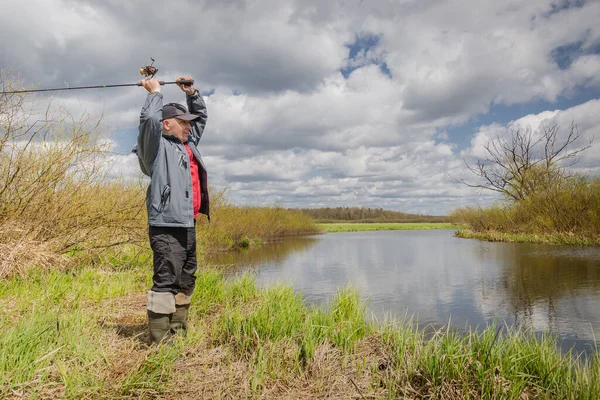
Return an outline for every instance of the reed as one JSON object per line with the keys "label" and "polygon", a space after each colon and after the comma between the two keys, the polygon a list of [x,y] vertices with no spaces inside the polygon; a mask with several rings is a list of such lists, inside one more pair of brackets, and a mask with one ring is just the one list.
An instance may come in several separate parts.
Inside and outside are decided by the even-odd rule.
{"label": "reed", "polygon": [[201,220],[197,229],[199,245],[206,252],[226,251],[239,248],[247,248],[283,239],[285,237],[318,233],[319,229],[311,217],[299,211],[275,207],[254,207],[236,206],[229,203],[222,192],[216,196],[217,200],[211,203],[211,221]]}

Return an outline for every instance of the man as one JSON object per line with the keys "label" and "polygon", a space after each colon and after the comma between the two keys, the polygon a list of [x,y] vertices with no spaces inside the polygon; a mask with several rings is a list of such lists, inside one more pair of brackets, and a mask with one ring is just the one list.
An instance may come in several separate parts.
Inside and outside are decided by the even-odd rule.
{"label": "man", "polygon": [[[195,219],[201,213],[209,216],[209,201],[206,170],[197,147],[204,130],[207,118],[206,106],[202,97],[192,84],[177,83],[181,90],[185,92],[189,112],[183,105],[172,103],[164,105],[159,81],[155,78],[141,80],[141,85],[149,92],[141,112],[136,151],[142,172],[151,178],[146,197],[150,243],[153,253],[154,274],[152,287],[148,294],[147,312],[150,335],[153,342],[158,343],[175,333],[185,335],[190,301],[195,286],[196,250]],[[182,76],[175,82],[192,81],[192,77]]]}

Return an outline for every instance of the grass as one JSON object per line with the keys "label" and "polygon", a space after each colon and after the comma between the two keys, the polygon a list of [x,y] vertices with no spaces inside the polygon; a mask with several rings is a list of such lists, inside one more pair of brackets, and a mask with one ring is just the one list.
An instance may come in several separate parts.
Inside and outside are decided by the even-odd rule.
{"label": "grass", "polygon": [[419,230],[442,229],[457,229],[458,225],[447,223],[322,223],[317,225],[327,233],[338,232],[376,231],[383,230]]}
{"label": "grass", "polygon": [[8,384],[15,393],[26,392],[35,397],[44,393],[51,395],[73,397],[96,392],[104,383],[103,372],[109,364],[107,349],[111,344],[100,323],[106,314],[114,310],[103,310],[100,304],[109,299],[121,297],[142,290],[147,286],[147,278],[144,271],[114,271],[87,268],[67,273],[55,269],[46,271],[40,269],[32,270],[24,277],[17,276],[0,284],[0,302],[2,309],[0,345],[3,350],[0,360],[0,385],[6,390]]}
{"label": "grass", "polygon": [[600,361],[596,354],[585,362],[560,354],[552,337],[537,339],[527,331],[494,326],[463,335],[444,329],[426,337],[411,320],[389,321],[376,325],[369,321],[355,288],[343,288],[324,306],[309,306],[288,286],[278,285],[259,290],[251,274],[228,280],[215,269],[200,270],[190,312],[190,331],[187,338],[175,340],[171,346],[152,347],[145,344],[145,292],[150,276],[149,268],[133,266],[120,269],[81,268],[74,272],[34,269],[24,277],[16,276],[0,283],[0,347],[0,397],[59,398],[132,398],[169,397],[192,398],[324,398],[487,398],[598,398],[600,394]]}
{"label": "grass", "polygon": [[197,229],[200,253],[222,252],[235,249],[253,247],[279,240],[289,236],[311,234],[319,231],[314,221],[307,215],[299,211],[286,209],[279,207],[240,207],[229,204],[222,193],[217,193],[214,202],[211,198],[211,220],[209,224],[203,217],[198,225]]}

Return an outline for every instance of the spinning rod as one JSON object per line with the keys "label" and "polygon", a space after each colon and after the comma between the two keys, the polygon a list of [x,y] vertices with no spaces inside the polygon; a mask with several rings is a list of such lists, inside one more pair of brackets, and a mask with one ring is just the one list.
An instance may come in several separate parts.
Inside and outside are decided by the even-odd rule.
{"label": "spinning rod", "polygon": [[[115,84],[101,85],[83,86],[60,88],[32,89],[9,91],[4,91],[0,92],[0,95],[8,94],[27,93],[57,91],[103,88],[125,87],[132,86],[141,86],[141,83],[132,83],[128,84]],[[140,68],[140,74],[143,75],[147,78],[153,78],[159,70],[153,65],[155,61],[152,57],[152,64]],[[163,81],[159,81],[160,85],[179,84],[185,85],[185,86],[194,84],[194,80],[182,80],[180,81],[173,81],[167,82]]]}

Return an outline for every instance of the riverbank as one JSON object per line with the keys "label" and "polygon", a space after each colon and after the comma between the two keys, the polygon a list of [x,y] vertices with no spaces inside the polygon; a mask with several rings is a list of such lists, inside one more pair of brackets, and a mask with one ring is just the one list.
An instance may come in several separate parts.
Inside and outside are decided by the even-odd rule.
{"label": "riverbank", "polygon": [[482,333],[459,336],[448,330],[439,331],[428,339],[409,320],[373,325],[367,321],[365,308],[353,289],[343,289],[324,307],[309,307],[290,287],[278,285],[259,290],[251,274],[227,281],[216,268],[199,271],[191,308],[189,335],[184,339],[174,340],[170,346],[148,347],[146,340],[145,292],[150,283],[149,254],[132,255],[130,261],[111,267],[80,267],[67,272],[36,269],[0,282],[0,346],[3,350],[0,360],[0,397],[82,398],[132,398],[149,397],[172,398],[395,398],[399,397],[459,399],[466,398],[600,398],[600,361],[596,355],[583,364],[568,355],[562,356],[551,338],[535,339],[526,333],[490,327]]}
{"label": "riverbank", "polygon": [[419,230],[442,229],[458,229],[460,226],[449,223],[320,223],[317,224],[320,229],[327,233],[340,232],[374,231],[385,230]]}
{"label": "riverbank", "polygon": [[538,234],[519,234],[491,231],[477,232],[467,229],[460,229],[456,231],[455,236],[462,238],[473,239],[495,242],[533,243],[569,245],[578,246],[600,246],[600,237],[589,237],[566,233]]}
{"label": "riverbank", "polygon": [[568,178],[563,178],[551,187],[531,193],[526,198],[498,203],[485,208],[467,207],[454,210],[449,217],[452,222],[463,225],[469,229],[456,232],[458,237],[495,241],[581,245],[600,245],[600,178],[574,175]]}

